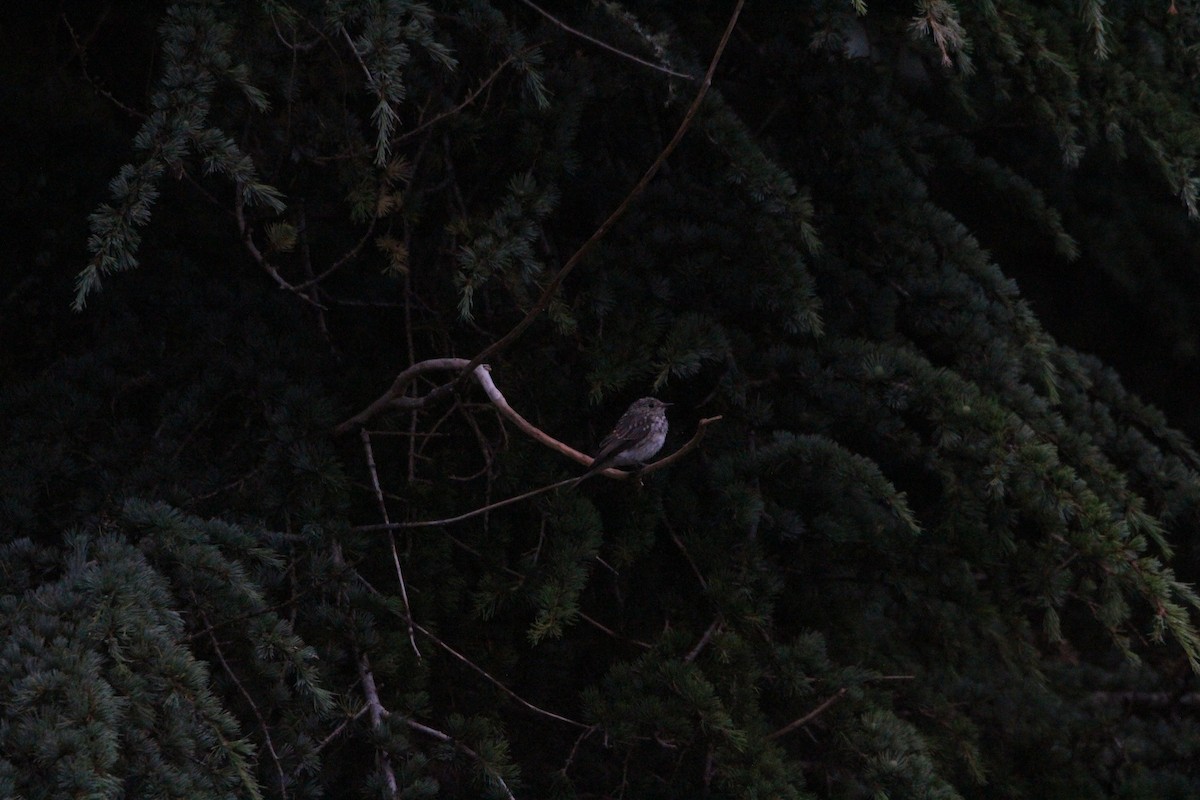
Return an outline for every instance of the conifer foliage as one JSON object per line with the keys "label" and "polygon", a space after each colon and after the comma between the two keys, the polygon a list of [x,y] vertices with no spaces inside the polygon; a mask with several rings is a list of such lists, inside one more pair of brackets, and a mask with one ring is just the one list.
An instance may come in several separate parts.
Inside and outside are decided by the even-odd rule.
{"label": "conifer foliage", "polygon": [[[1197,4],[865,2],[597,3],[189,0],[158,12],[153,77],[106,197],[94,212],[73,302],[87,338],[0,389],[5,494],[0,509],[0,797],[581,797],[1176,798],[1200,796],[1196,675],[1200,670],[1195,532],[1200,521],[1200,460],[1189,440],[1100,360],[1056,341],[1011,277],[1037,263],[1124,275],[1140,268],[1105,246],[1105,217],[1071,195],[1080,171],[1119,163],[1106,190],[1130,205],[1173,197],[1178,225],[1197,214]],[[630,401],[651,394],[671,402],[670,464],[638,476],[565,485]],[[106,52],[73,33],[106,20],[66,15],[86,79]]]}

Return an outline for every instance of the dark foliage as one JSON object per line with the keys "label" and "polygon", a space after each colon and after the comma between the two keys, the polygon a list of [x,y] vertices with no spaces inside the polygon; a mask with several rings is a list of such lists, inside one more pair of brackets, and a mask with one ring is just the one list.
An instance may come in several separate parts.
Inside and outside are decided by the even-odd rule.
{"label": "dark foliage", "polygon": [[[1198,150],[1196,3],[749,3],[695,118],[684,121],[734,4],[657,3],[550,5],[359,0],[70,5],[13,19],[3,31],[8,109],[4,205],[11,232],[0,292],[3,448],[0,452],[0,797],[596,797],[1182,798],[1200,796],[1196,616],[1198,456],[1176,425],[1196,433],[1190,378],[1165,387],[1152,366],[1196,367]],[[547,301],[523,335],[486,359],[506,402],[549,436],[590,451],[634,397],[671,400],[669,453],[709,419],[701,446],[641,481],[596,478],[455,522],[414,528],[572,477],[585,468],[513,427],[473,381],[426,371],[387,410],[346,426],[414,363],[480,354]],[[687,133],[652,181],[552,293],[560,269],[628,195],[683,123]]]}

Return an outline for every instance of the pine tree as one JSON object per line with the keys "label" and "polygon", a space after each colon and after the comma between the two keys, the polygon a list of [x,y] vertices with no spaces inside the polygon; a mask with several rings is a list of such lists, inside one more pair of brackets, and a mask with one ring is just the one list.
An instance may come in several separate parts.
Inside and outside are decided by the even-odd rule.
{"label": "pine tree", "polygon": [[[5,491],[0,794],[17,796],[460,797],[1191,797],[1200,791],[1191,708],[1200,656],[1193,545],[1200,487],[1191,441],[1103,362],[1058,341],[1012,279],[1035,263],[1128,282],[1151,247],[1143,207],[1176,196],[1158,224],[1190,244],[1196,212],[1195,4],[1123,5],[806,3],[782,8],[603,2],[565,10],[522,4],[340,0],[326,4],[190,0],[163,12],[153,83],[106,199],[95,212],[74,299],[89,340],[0,390]],[[650,393],[671,401],[670,465],[619,481],[600,477],[502,502],[580,474],[566,448],[591,449],[631,400]],[[1175,264],[1149,263],[1140,304],[1171,291]],[[1190,331],[1191,295],[1170,304],[1162,329]],[[81,67],[101,58],[73,39]]]}

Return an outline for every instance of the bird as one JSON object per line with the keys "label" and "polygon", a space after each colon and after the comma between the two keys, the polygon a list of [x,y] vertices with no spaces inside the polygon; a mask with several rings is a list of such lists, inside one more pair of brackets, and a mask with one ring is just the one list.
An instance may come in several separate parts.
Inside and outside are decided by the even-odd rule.
{"label": "bird", "polygon": [[633,402],[617,422],[612,432],[603,439],[589,469],[574,482],[577,483],[605,469],[615,467],[641,467],[661,449],[665,441],[668,429],[666,410],[670,404],[651,397],[644,397]]}

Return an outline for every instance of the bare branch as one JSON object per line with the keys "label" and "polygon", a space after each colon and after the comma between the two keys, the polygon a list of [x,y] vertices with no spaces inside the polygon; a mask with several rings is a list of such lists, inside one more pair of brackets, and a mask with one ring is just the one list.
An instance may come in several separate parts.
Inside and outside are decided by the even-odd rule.
{"label": "bare branch", "polygon": [[[382,728],[383,720],[390,714],[381,702],[371,668],[369,658],[365,652],[361,652],[359,659],[359,674],[365,697],[370,714],[373,728],[378,729]],[[391,765],[390,756],[385,748],[379,747],[376,752],[389,789],[389,796],[393,797],[397,796],[398,785],[394,770]]]}
{"label": "bare branch", "polygon": [[663,65],[657,64],[617,48],[568,25],[529,0],[520,0],[523,4],[532,9],[566,32],[585,40],[605,50],[642,65],[675,77],[696,81],[696,76],[691,74],[679,72]]}
{"label": "bare branch", "polygon": [[[466,359],[456,358],[431,359],[414,364],[400,373],[386,392],[365,409],[336,427],[333,432],[337,434],[345,433],[363,424],[388,408],[403,408],[414,409],[421,408],[437,400],[450,395],[453,391],[453,384],[445,384],[437,387],[424,396],[410,398],[405,396],[408,386],[419,376],[426,372],[456,370],[461,369],[469,363]],[[486,373],[487,366],[476,367],[476,373]]]}
{"label": "bare branch", "polygon": [[273,278],[279,287],[290,291],[311,305],[322,310],[326,310],[324,306],[304,292],[284,279],[275,266],[270,263],[254,241],[252,232],[246,219],[244,209],[245,202],[242,196],[241,186],[237,186],[234,208],[234,214],[243,245],[254,261]]}
{"label": "bare branch", "polygon": [[[346,718],[340,723],[323,739],[313,748],[310,755],[316,755],[345,731],[351,722],[354,722],[364,715],[370,709],[370,705],[364,705],[354,714]],[[292,778],[294,779],[299,776],[302,771],[304,766],[303,761],[292,771]]]}
{"label": "bare branch", "polygon": [[491,683],[522,706],[542,716],[582,729],[592,727],[585,724],[539,707],[523,698],[465,656],[454,649],[434,634],[417,623],[413,622],[414,627],[455,658],[482,676]]}
{"label": "bare branch", "polygon": [[610,215],[567,261],[548,282],[538,300],[519,323],[501,338],[485,348],[472,359],[459,377],[458,382],[464,382],[472,371],[491,356],[507,347],[521,335],[550,304],[560,285],[570,273],[626,212],[636,198],[642,193],[677,146],[690,126],[707,93],[717,66],[733,31],[744,4],[745,0],[738,1],[709,65],[707,72],[693,101],[687,110],[675,134],[644,174]]}
{"label": "bare branch", "polygon": [[579,615],[584,621],[616,640],[634,645],[642,649],[648,650],[654,648],[650,643],[625,637],[581,611]]}
{"label": "bare branch", "polygon": [[127,105],[101,86],[88,70],[88,55],[87,48],[93,38],[107,19],[111,11],[111,5],[105,8],[97,20],[93,29],[85,41],[81,41],[65,12],[59,15],[71,38],[76,55],[79,60],[82,74],[84,78],[96,93],[104,97],[131,117],[145,119],[146,114]]}
{"label": "bare branch", "polygon": [[341,25],[340,30],[356,60],[362,69],[369,85],[373,82],[373,77],[369,69],[359,53],[351,35],[345,27]]}
{"label": "bare branch", "polygon": [[200,616],[206,627],[210,631],[209,640],[224,670],[250,707],[260,726],[267,751],[270,755],[278,776],[280,796],[287,799],[287,778],[284,773],[281,762],[273,743],[267,722],[250,693],[243,684],[226,659],[211,625],[205,613],[201,611]]}
{"label": "bare branch", "polygon": [[[498,508],[504,507],[552,490],[579,483],[581,477],[573,477],[545,486],[539,487],[519,495],[495,502],[453,517],[440,519],[355,526],[352,530],[361,532],[425,527],[444,526],[478,516]],[[612,467],[598,473],[614,479],[626,479],[658,470],[680,459],[685,454],[696,447],[703,438],[706,426],[722,418],[719,416],[700,420],[696,433],[686,444],[670,455],[633,472],[626,472]],[[535,438],[558,450],[581,456],[589,465],[593,459],[550,437],[518,416],[521,421],[537,434]]]}
{"label": "bare branch", "polygon": [[710,625],[701,638],[688,654],[684,658],[684,663],[691,663],[696,659],[711,640],[712,636],[720,629],[721,625],[720,619],[715,619]]}
{"label": "bare branch", "polygon": [[501,775],[486,764],[477,752],[445,733],[406,717],[404,721],[410,728],[437,739],[443,742],[452,744],[457,748],[480,763],[502,789],[509,800],[515,800],[515,797]]}
{"label": "bare branch", "polygon": [[301,291],[322,282],[329,276],[354,259],[360,252],[373,233],[377,220],[376,216],[372,218],[362,236],[351,249],[320,274],[315,276],[304,282],[295,286],[295,291]]}
{"label": "bare branch", "polygon": [[[389,515],[379,480],[373,454],[369,432],[364,429],[360,433],[362,440],[373,487],[378,501],[382,517],[385,523],[390,523]],[[406,616],[409,621],[408,626],[408,634],[412,648],[418,659],[422,657],[416,642],[411,620],[412,616],[404,575],[400,562],[393,533],[390,537],[391,549],[405,609]]]}
{"label": "bare branch", "polygon": [[769,741],[782,736],[806,724],[821,714],[843,697],[848,691],[847,687],[843,687],[805,715],[766,736]]}
{"label": "bare branch", "polygon": [[510,56],[497,66],[495,70],[485,79],[481,83],[477,89],[466,96],[466,98],[455,107],[436,115],[432,118],[420,124],[396,138],[395,144],[398,145],[413,138],[423,131],[445,119],[460,112],[475,101],[487,88],[490,84],[494,82],[508,65],[512,63],[514,57]]}

